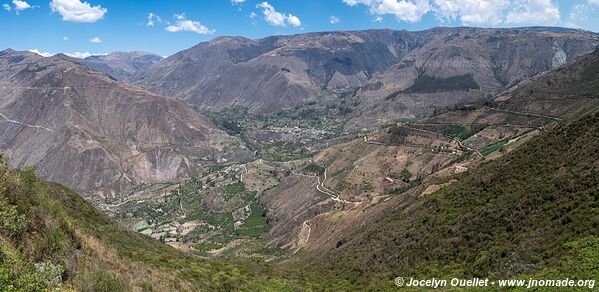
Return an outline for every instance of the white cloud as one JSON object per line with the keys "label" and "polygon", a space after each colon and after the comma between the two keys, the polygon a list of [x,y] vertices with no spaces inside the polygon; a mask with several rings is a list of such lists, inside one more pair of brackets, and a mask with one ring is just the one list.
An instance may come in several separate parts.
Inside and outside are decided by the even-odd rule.
{"label": "white cloud", "polygon": [[350,6],[354,6],[359,4],[370,5],[374,2],[376,1],[374,0],[342,0],[342,2]]}
{"label": "white cloud", "polygon": [[21,11],[29,9],[32,9],[33,7],[25,1],[17,0],[13,0],[12,2],[15,7],[16,14],[19,14],[20,12]]}
{"label": "white cloud", "polygon": [[274,26],[285,27],[288,25],[295,27],[301,26],[301,20],[296,16],[292,14],[286,14],[277,12],[273,6],[267,2],[261,2],[255,7],[263,9],[264,18],[267,23]]}
{"label": "white cloud", "polygon": [[242,4],[247,0],[231,0],[231,3],[237,5]]}
{"label": "white cloud", "polygon": [[431,7],[428,0],[420,0],[410,1],[400,0],[402,1],[394,0],[384,0],[377,4],[379,5],[370,8],[374,13],[379,15],[390,14],[394,15],[398,21],[412,22],[412,23],[421,21],[422,17],[431,10]]}
{"label": "white cloud", "polygon": [[420,21],[424,15],[431,11],[431,6],[428,0],[342,0],[342,2],[350,6],[355,6],[360,4],[368,6],[370,13],[374,15],[381,16],[387,14],[394,15],[398,21],[412,22],[412,23]]}
{"label": "white cloud", "polygon": [[341,20],[339,20],[341,19],[335,16],[330,16],[329,19],[329,23],[332,24],[336,24],[340,23]]}
{"label": "white cloud", "polygon": [[11,12],[13,11],[13,7],[14,5],[14,10],[17,15],[19,15],[21,11],[25,11],[23,10],[38,8],[38,6],[32,6],[27,2],[23,0],[13,0],[11,1],[13,5],[13,6],[7,3],[2,4],[2,8],[6,11]]}
{"label": "white cloud", "polygon": [[588,18],[587,11],[591,8],[584,4],[578,4],[574,5],[571,12],[570,13],[570,19],[576,21],[583,21],[587,19]]}
{"label": "white cloud", "polygon": [[63,20],[67,21],[83,23],[91,23],[96,22],[104,17],[107,12],[107,9],[102,7],[99,5],[95,6],[91,6],[89,3],[78,0],[53,0],[50,2],[50,6],[53,12],[57,12],[61,15]]}
{"label": "white cloud", "polygon": [[153,13],[149,13],[147,17],[147,24],[145,25],[152,27],[156,24],[154,23],[161,23],[162,21],[162,19],[157,15]]}
{"label": "white cloud", "polygon": [[593,5],[599,5],[599,0],[588,0],[588,4]]}
{"label": "white cloud", "polygon": [[[451,22],[458,21],[464,25],[483,25],[498,26],[504,24],[531,25],[552,25],[561,23],[561,13],[555,0],[342,0],[342,2],[350,6],[366,5],[370,13],[376,16],[375,21],[381,21],[383,15],[394,15],[398,21],[411,22],[420,22],[423,16],[432,12],[439,20]],[[585,0],[591,3],[599,4],[599,0]]]}
{"label": "white cloud", "polygon": [[520,1],[516,1],[515,6],[506,16],[506,22],[512,24],[517,24],[528,25],[533,24],[552,25],[560,23],[561,15],[556,3],[551,0],[524,0]]}
{"label": "white cloud", "polygon": [[102,43],[102,40],[98,37],[96,36],[89,40],[91,43],[95,43],[96,44]]}
{"label": "white cloud", "polygon": [[[577,4],[573,6],[569,16],[569,21],[567,24],[572,27],[580,27],[579,22],[583,22],[587,20],[590,14],[596,13],[595,12],[595,8],[591,2],[590,0],[587,4]],[[599,0],[597,0],[598,4],[599,6]]]}
{"label": "white cloud", "polygon": [[376,16],[374,20],[374,22],[381,23],[382,23],[383,19],[383,17],[381,16]]}
{"label": "white cloud", "polygon": [[64,36],[63,39],[63,41],[69,41],[69,37],[68,36]]}
{"label": "white cloud", "polygon": [[198,21],[188,20],[184,14],[180,14],[173,16],[176,20],[175,24],[171,24],[166,27],[165,30],[171,32],[178,32],[183,31],[194,32],[200,34],[212,34],[216,31],[210,29],[199,22]]}
{"label": "white cloud", "polygon": [[451,21],[460,20],[461,23],[465,25],[497,25],[503,22],[502,10],[506,9],[510,4],[508,0],[434,0],[434,12],[439,19]]}
{"label": "white cloud", "polygon": [[41,52],[37,49],[31,49],[27,51],[34,53],[43,57],[49,57],[54,55],[54,54],[46,52]]}
{"label": "white cloud", "polygon": [[291,14],[290,13],[287,17],[287,21],[289,24],[290,25],[294,27],[298,27],[301,26],[301,22],[299,18],[298,17]]}

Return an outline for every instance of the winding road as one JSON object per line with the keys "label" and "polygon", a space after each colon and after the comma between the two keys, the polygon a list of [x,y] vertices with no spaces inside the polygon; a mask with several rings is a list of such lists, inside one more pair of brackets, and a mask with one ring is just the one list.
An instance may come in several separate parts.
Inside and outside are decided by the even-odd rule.
{"label": "winding road", "polygon": [[51,133],[54,131],[50,129],[42,126],[36,125],[27,124],[25,123],[10,119],[4,115],[5,114],[0,113],[0,117],[4,119],[6,122],[16,124],[23,126],[32,128],[41,129]]}
{"label": "winding road", "polygon": [[321,182],[320,176],[316,175],[309,175],[298,173],[294,171],[291,171],[293,175],[306,177],[313,178],[317,178],[317,182],[316,188],[319,192],[328,196],[334,201],[346,204],[351,204],[355,206],[359,205],[363,202],[356,202],[344,200],[340,199],[340,195],[335,193],[335,192],[327,188],[324,184],[327,178],[327,172],[326,168],[325,168],[323,180]]}
{"label": "winding road", "polygon": [[509,110],[505,110],[488,107],[483,107],[487,110],[501,112],[514,114],[519,115],[529,116],[543,118],[550,119],[556,121],[562,121],[563,119],[553,116],[544,115],[540,114],[523,112],[513,111]]}
{"label": "winding road", "polygon": [[454,141],[458,143],[460,147],[469,151],[472,151],[476,153],[481,157],[484,157],[480,151],[476,149],[468,147],[469,146],[464,145],[462,141],[455,137],[441,133],[426,130],[415,128],[400,124],[397,124],[397,126],[403,127],[407,129],[415,131],[424,133],[437,135],[441,135]]}

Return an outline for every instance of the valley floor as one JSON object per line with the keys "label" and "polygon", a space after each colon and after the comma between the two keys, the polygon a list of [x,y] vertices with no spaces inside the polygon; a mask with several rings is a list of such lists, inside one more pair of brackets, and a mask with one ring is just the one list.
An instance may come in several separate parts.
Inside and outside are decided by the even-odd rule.
{"label": "valley floor", "polygon": [[[397,196],[429,195],[455,182],[453,176],[509,152],[541,132],[542,128],[525,123],[521,125],[506,123],[467,123],[468,119],[455,121],[450,112],[435,118],[409,122],[401,121],[367,133],[351,133],[355,138],[346,142],[337,139],[348,134],[328,134],[327,139],[333,144],[319,150],[300,155],[306,158],[293,159],[299,149],[321,148],[322,140],[313,135],[327,130],[316,128],[289,128],[292,134],[281,141],[303,141],[301,146],[273,143],[258,137],[255,133],[284,133],[281,120],[264,122],[264,118],[248,118],[238,126],[233,127],[225,121],[219,121],[238,130],[243,138],[260,147],[265,157],[243,163],[217,164],[190,180],[141,185],[119,200],[96,203],[96,206],[129,228],[184,251],[203,257],[238,258],[261,258],[265,261],[281,261],[299,252],[309,252],[336,240],[333,226],[350,224],[365,212],[373,208],[386,208],[384,203]],[[499,111],[507,121],[510,116],[523,117],[525,113]],[[485,107],[478,115],[493,115],[498,111]],[[237,116],[230,113],[232,121]],[[269,153],[280,153],[276,157]],[[539,116],[530,115],[534,120]]]}

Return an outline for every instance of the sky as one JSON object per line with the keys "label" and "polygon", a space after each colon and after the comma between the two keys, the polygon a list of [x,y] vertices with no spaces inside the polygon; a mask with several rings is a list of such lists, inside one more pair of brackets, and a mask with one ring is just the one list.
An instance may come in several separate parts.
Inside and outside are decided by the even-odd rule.
{"label": "sky", "polygon": [[381,28],[415,30],[422,30],[439,26],[513,27],[530,26],[561,26],[599,32],[599,0],[268,0],[41,0],[0,0],[0,26],[4,27],[0,42],[0,49],[30,50],[46,55],[64,52],[76,57],[120,51],[145,51],[167,56],[219,36],[242,36],[254,39],[271,35],[292,34],[320,31],[376,29]]}

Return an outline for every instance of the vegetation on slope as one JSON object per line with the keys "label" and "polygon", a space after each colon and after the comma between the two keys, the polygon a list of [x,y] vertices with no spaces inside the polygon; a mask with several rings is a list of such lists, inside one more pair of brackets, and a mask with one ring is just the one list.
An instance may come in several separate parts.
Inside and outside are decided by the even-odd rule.
{"label": "vegetation on slope", "polygon": [[413,85],[404,91],[404,93],[430,93],[452,91],[465,91],[473,89],[480,89],[480,86],[475,82],[471,73],[463,75],[450,77],[448,78],[441,78],[427,75],[423,75],[416,79]]}
{"label": "vegetation on slope", "polygon": [[575,117],[587,112],[595,110],[599,108],[599,48],[594,51],[581,57],[574,63],[549,72],[527,83],[523,83],[517,87],[514,91],[508,93],[509,99],[506,100],[500,99],[492,104],[493,107],[516,111],[538,113],[549,115],[564,117]]}
{"label": "vegetation on slope", "polygon": [[37,291],[47,288],[59,287],[81,291],[178,290],[196,290],[200,289],[223,290],[237,289],[242,290],[273,288],[278,290],[288,288],[287,282],[276,278],[265,278],[273,272],[263,266],[248,262],[234,265],[226,262],[208,261],[186,256],[167,246],[138,233],[126,231],[71,191],[59,185],[42,182],[36,178],[32,168],[21,172],[13,171],[1,163],[0,168],[0,291]]}
{"label": "vegetation on slope", "polygon": [[[325,286],[330,286],[326,279],[339,276],[348,287],[374,285],[391,287],[395,276],[434,277],[517,277],[527,275],[546,277],[558,275],[573,277],[598,276],[599,270],[599,154],[599,112],[559,125],[502,158],[484,164],[472,171],[458,176],[458,182],[424,198],[414,198],[408,207],[401,207],[386,218],[366,225],[363,230],[340,248],[330,252],[325,258],[315,260],[321,268],[306,271],[305,276],[320,278]],[[572,257],[590,257],[577,264]]]}

